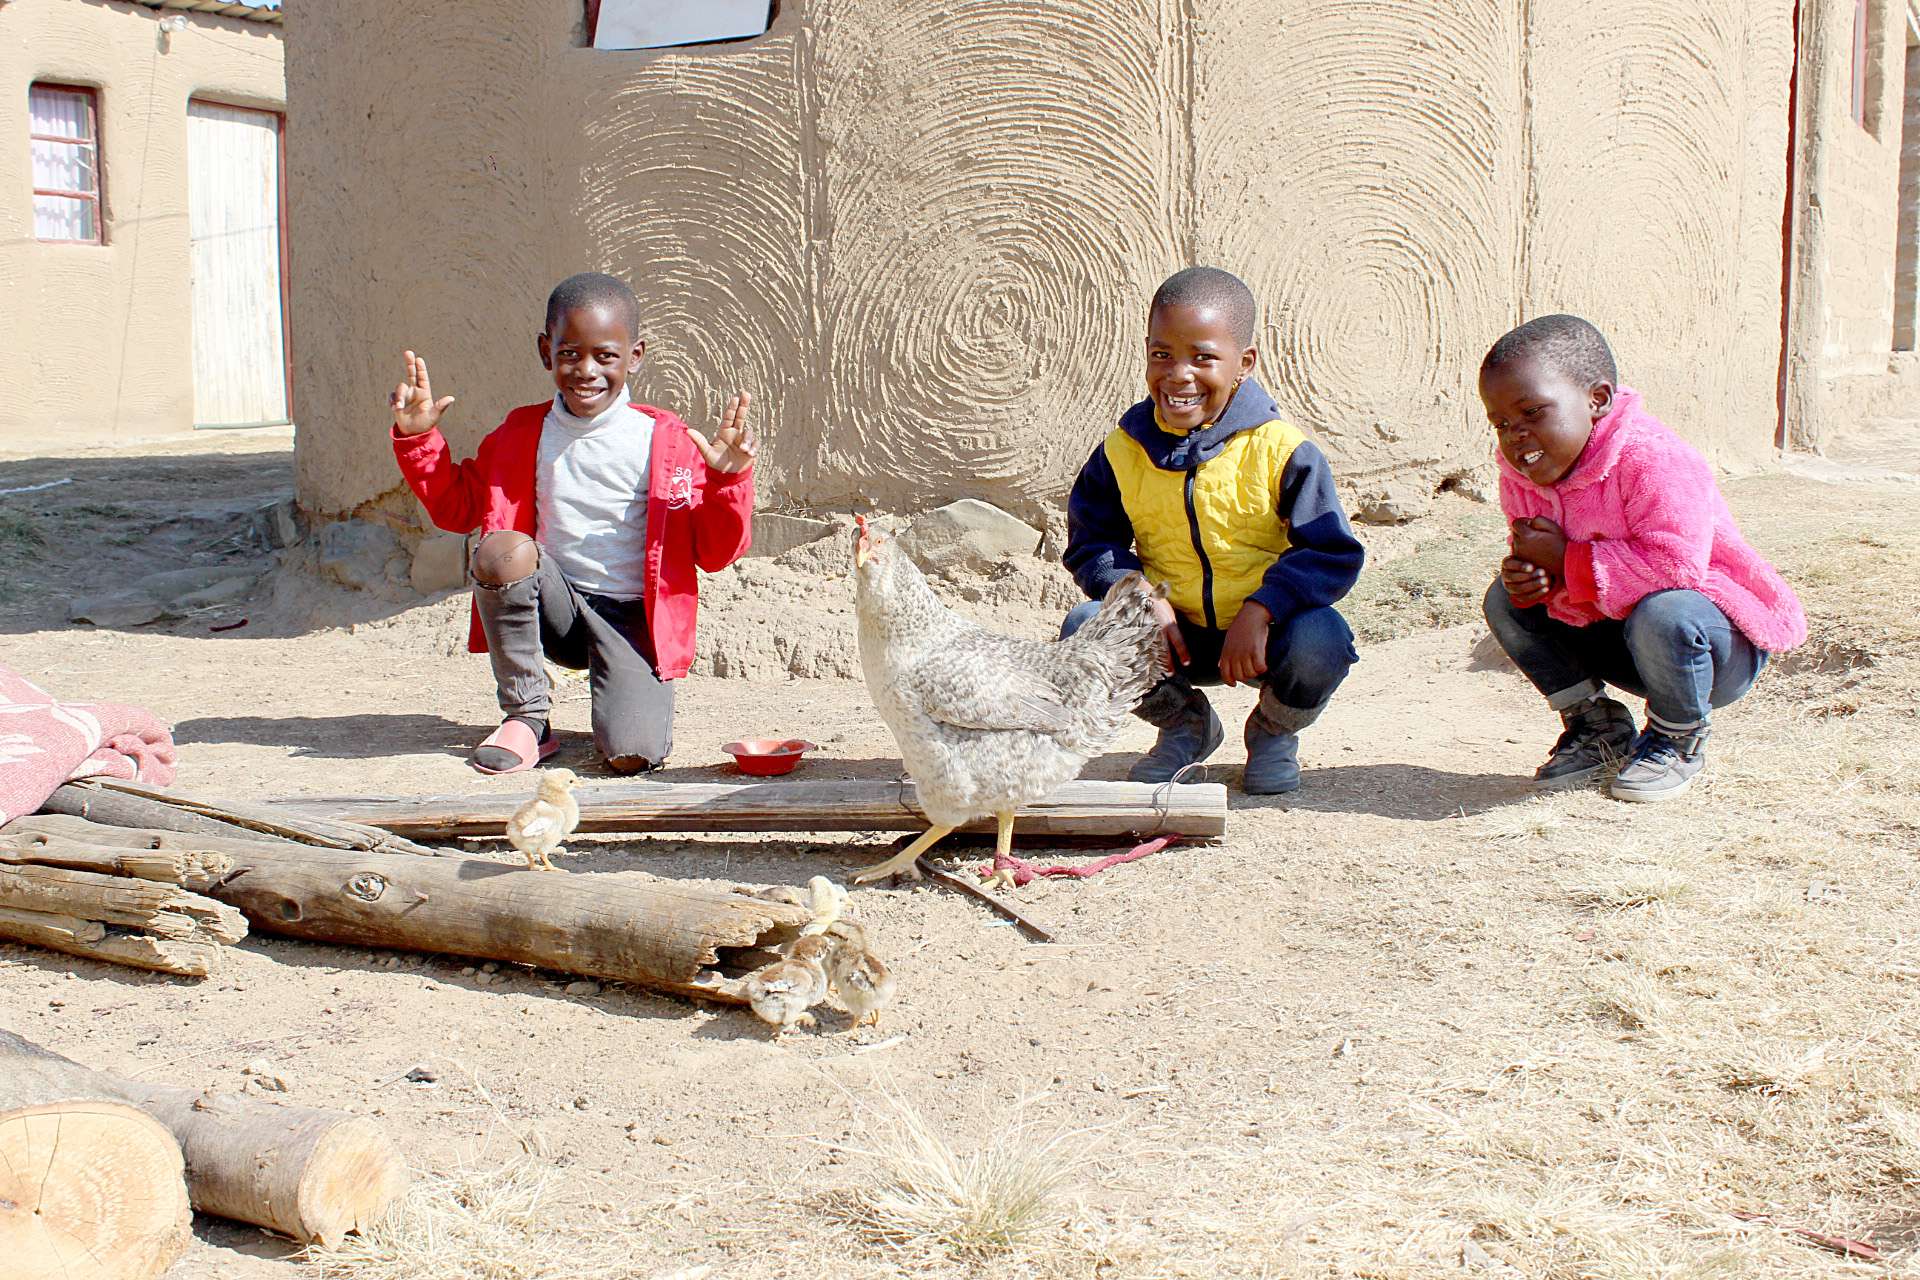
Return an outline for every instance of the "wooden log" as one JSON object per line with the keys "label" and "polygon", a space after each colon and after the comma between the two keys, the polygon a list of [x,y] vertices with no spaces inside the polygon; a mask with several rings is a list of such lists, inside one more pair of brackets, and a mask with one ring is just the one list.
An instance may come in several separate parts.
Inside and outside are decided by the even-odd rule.
{"label": "wooden log", "polygon": [[204,939],[162,939],[141,934],[111,933],[103,923],[70,916],[0,907],[0,938],[11,941],[124,966],[191,977],[206,977],[218,968],[225,948]]}
{"label": "wooden log", "polygon": [[191,1239],[191,1216],[181,1148],[158,1120],[118,1096],[107,1078],[0,1030],[0,1253],[7,1276],[28,1280],[139,1280],[162,1274],[186,1249]]}
{"label": "wooden log", "polygon": [[[0,1098],[11,1074],[73,1082],[61,1088],[84,1087],[88,1095],[129,1109],[167,1136],[177,1177],[185,1154],[183,1197],[201,1212],[263,1226],[306,1243],[333,1244],[349,1232],[371,1225],[406,1186],[402,1155],[377,1124],[349,1113],[277,1104],[237,1095],[118,1078],[91,1070],[0,1029]],[[0,1225],[5,1223],[6,1205],[0,1204]]]}
{"label": "wooden log", "polygon": [[[142,851],[183,857],[189,874],[216,878],[232,870],[234,853],[245,853],[274,838],[249,832],[223,835],[187,833],[163,829],[106,825],[75,816],[42,813],[16,818],[0,829],[0,848],[19,850],[26,855],[20,860],[67,866],[32,854],[33,849],[57,843],[65,855],[92,849],[91,857],[133,856]],[[76,863],[79,869],[107,870],[103,867]]]}
{"label": "wooden log", "polygon": [[377,850],[432,855],[437,852],[378,828],[321,818],[304,818],[275,807],[231,801],[216,801],[168,793],[119,779],[97,778],[62,784],[41,807],[43,813],[68,815],[107,825],[171,830],[185,833],[244,838],[270,838],[343,849]]}
{"label": "wooden log", "polygon": [[179,885],[185,876],[188,864],[187,856],[178,851],[117,848],[89,848],[74,846],[60,848],[58,855],[49,851],[55,847],[41,837],[0,835],[0,864],[37,864]]}
{"label": "wooden log", "polygon": [[180,885],[45,865],[21,864],[0,867],[0,907],[68,915],[150,933],[158,938],[235,943],[246,936],[246,919],[235,909],[183,889]]}
{"label": "wooden log", "polygon": [[[863,781],[784,781],[747,784],[625,782],[578,788],[581,832],[915,830],[929,825],[910,783]],[[1167,833],[1201,840],[1224,835],[1227,815],[1225,787],[1219,784],[1162,785],[1084,781],[1065,784],[1046,799],[1017,813],[1015,836],[1127,836],[1144,838]],[[302,816],[334,816],[420,838],[497,835],[527,796],[516,792],[407,798],[288,799],[274,807]],[[991,817],[960,827],[964,831],[993,831]]]}
{"label": "wooden log", "polygon": [[786,942],[811,918],[803,908],[629,873],[585,875],[531,871],[521,865],[452,856],[429,858],[263,842],[237,859],[233,874],[212,883],[190,879],[187,886],[241,910],[256,932],[324,942],[428,952],[525,964],[687,994],[705,994],[701,974],[730,967],[737,951]]}
{"label": "wooden log", "polygon": [[192,1205],[200,1212],[259,1225],[307,1244],[336,1245],[346,1234],[371,1226],[405,1188],[408,1174],[400,1151],[375,1122],[347,1113],[271,1103],[236,1094],[217,1094],[183,1087],[130,1081],[120,1082],[120,1093],[166,1125],[185,1152]]}

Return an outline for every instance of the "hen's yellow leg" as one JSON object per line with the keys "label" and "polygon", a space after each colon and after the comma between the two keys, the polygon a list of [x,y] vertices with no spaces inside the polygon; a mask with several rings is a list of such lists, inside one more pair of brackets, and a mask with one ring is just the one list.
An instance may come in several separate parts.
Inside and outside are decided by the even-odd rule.
{"label": "hen's yellow leg", "polygon": [[858,872],[852,877],[853,883],[864,883],[892,875],[904,874],[913,879],[921,879],[920,874],[914,864],[922,854],[955,828],[935,825],[931,827],[897,855],[881,863]]}
{"label": "hen's yellow leg", "polygon": [[1016,887],[1016,870],[1009,860],[1015,816],[1012,811],[997,814],[998,822],[994,871],[983,884],[982,888],[1010,890]]}

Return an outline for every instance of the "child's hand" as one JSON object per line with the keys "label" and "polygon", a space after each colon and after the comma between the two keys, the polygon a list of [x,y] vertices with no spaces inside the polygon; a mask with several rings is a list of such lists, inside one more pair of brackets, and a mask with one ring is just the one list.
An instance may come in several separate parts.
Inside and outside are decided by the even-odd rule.
{"label": "child's hand", "polygon": [[1156,598],[1152,601],[1152,610],[1161,627],[1167,643],[1166,652],[1166,662],[1169,673],[1175,673],[1190,662],[1190,656],[1186,646],[1176,610],[1163,598]]}
{"label": "child's hand", "polygon": [[1501,580],[1515,606],[1524,608],[1533,606],[1545,600],[1552,590],[1552,577],[1542,568],[1530,561],[1517,556],[1509,556],[1503,560],[1501,567]]}
{"label": "child's hand", "polygon": [[1219,667],[1222,680],[1229,686],[1254,682],[1267,671],[1266,652],[1272,616],[1264,606],[1250,600],[1243,604],[1230,626],[1223,644]]}
{"label": "child's hand", "polygon": [[390,396],[390,407],[393,413],[394,427],[403,435],[418,435],[436,427],[444,411],[455,402],[455,397],[448,396],[435,401],[432,394],[426,362],[410,350],[404,353],[405,378]]}
{"label": "child's hand", "polygon": [[757,452],[758,444],[747,422],[751,398],[749,393],[737,393],[728,400],[719,428],[711,442],[697,429],[688,426],[688,434],[702,454],[709,469],[726,473],[738,473],[750,467]]}
{"label": "child's hand", "polygon": [[1510,546],[1514,556],[1532,563],[1556,577],[1564,574],[1564,559],[1567,540],[1561,528],[1553,521],[1542,516],[1513,521]]}

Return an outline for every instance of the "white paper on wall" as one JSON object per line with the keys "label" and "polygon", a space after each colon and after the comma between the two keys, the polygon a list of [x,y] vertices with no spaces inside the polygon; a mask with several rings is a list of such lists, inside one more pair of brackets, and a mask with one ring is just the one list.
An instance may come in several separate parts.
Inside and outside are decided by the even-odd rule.
{"label": "white paper on wall", "polygon": [[601,0],[593,45],[595,49],[612,50],[655,48],[743,38],[763,34],[768,30],[771,8],[770,0]]}

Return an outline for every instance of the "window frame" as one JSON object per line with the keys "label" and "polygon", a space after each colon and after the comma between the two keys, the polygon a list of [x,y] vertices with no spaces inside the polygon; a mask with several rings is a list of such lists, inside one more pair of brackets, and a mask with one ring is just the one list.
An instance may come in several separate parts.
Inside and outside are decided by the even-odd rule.
{"label": "window frame", "polygon": [[[104,213],[104,157],[98,87],[54,81],[34,80],[29,85],[29,150],[35,140],[92,147],[95,189],[90,192],[31,187],[34,198],[43,195],[88,201],[92,206],[94,236],[89,239],[70,239],[41,237],[36,226],[34,241],[44,244],[70,244],[103,246],[107,243]],[[31,120],[31,101],[34,91],[43,89],[80,96],[85,101],[92,137],[78,138],[34,132]]]}

